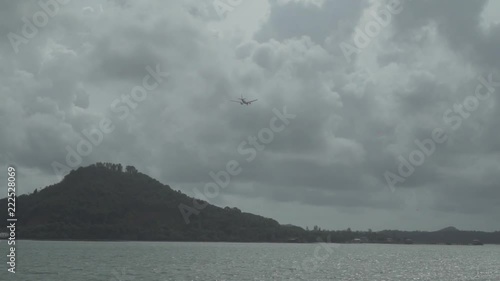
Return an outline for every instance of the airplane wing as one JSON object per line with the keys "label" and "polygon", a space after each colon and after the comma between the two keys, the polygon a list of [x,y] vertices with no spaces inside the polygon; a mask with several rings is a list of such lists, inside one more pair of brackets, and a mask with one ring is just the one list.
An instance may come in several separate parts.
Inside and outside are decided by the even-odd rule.
{"label": "airplane wing", "polygon": [[233,100],[229,100],[233,102],[241,103],[241,101]]}
{"label": "airplane wing", "polygon": [[250,101],[247,102],[250,103],[257,101],[257,99]]}

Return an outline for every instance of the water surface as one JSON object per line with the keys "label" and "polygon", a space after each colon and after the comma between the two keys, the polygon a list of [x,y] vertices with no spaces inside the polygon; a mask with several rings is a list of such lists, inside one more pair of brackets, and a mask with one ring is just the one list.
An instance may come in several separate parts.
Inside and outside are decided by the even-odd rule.
{"label": "water surface", "polygon": [[396,281],[406,280],[415,281],[500,281],[500,246],[489,245],[481,246],[400,245],[354,244],[298,244],[159,242],[64,242],[42,241],[17,241],[17,255],[16,274],[7,273],[7,243],[0,242],[2,271],[0,275],[0,280],[47,281],[121,281],[212,280],[323,280]]}

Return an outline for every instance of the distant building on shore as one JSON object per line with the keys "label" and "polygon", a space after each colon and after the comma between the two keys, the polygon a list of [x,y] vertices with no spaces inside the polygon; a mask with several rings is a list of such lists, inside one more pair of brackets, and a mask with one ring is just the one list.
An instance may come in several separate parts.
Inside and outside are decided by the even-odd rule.
{"label": "distant building on shore", "polygon": [[472,245],[483,245],[483,244],[480,240],[476,239],[475,238],[472,242]]}
{"label": "distant building on shore", "polygon": [[352,243],[369,243],[369,241],[367,237],[359,237],[361,238],[356,238],[352,240]]}

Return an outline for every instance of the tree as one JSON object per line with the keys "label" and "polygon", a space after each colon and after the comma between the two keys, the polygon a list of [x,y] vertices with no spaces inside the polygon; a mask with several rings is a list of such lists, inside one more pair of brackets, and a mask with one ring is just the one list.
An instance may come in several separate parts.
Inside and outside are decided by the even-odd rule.
{"label": "tree", "polygon": [[134,174],[138,172],[136,168],[133,166],[126,166],[126,172],[132,174]]}

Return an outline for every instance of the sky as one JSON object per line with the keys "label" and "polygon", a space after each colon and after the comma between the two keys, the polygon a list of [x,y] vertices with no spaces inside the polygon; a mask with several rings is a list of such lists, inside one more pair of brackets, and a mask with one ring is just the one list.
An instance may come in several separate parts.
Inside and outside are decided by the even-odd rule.
{"label": "sky", "polygon": [[[498,215],[500,211],[500,108],[498,104],[500,89],[500,2],[483,0],[400,1],[396,0],[238,0],[226,1],[175,0],[163,1],[101,0],[84,1],[47,0],[43,1],[2,1],[0,6],[0,150],[1,182],[7,183],[7,166],[17,168],[18,196],[55,183],[69,170],[99,162],[110,162],[131,165],[175,189],[222,207],[228,206],[275,219],[281,223],[328,229],[378,230],[393,229],[430,231],[452,226],[465,230],[500,230]],[[249,107],[230,101],[241,96],[258,100]],[[5,187],[0,192],[0,198],[8,195]]]}

